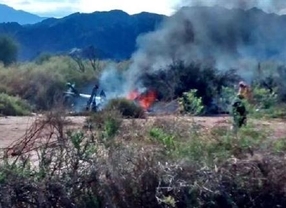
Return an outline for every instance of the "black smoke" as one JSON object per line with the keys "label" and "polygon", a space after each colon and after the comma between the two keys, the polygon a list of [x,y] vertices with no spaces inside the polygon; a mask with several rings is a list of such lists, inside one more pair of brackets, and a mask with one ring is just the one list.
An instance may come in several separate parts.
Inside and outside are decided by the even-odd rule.
{"label": "black smoke", "polygon": [[[126,94],[135,88],[143,90],[146,89],[146,80],[143,79],[149,76],[149,84],[156,82],[156,75],[161,75],[170,81],[176,78],[176,73],[184,74],[178,78],[181,79],[193,73],[181,73],[181,71],[173,71],[174,67],[169,66],[175,63],[183,63],[190,71],[192,66],[201,66],[197,73],[200,73],[206,69],[214,69],[227,75],[229,71],[237,70],[237,73],[247,82],[252,81],[255,75],[255,71],[262,62],[274,62],[283,65],[286,58],[286,16],[266,13],[260,9],[251,7],[257,1],[237,1],[231,5],[226,1],[214,1],[224,3],[233,9],[217,6],[207,6],[184,7],[180,9],[173,15],[166,18],[156,30],[147,34],[140,36],[137,40],[137,50],[132,56],[130,68],[119,75],[125,79],[119,79],[112,70],[106,71],[101,79],[102,84],[106,79],[115,81],[109,81],[108,84],[113,89],[119,89],[113,93],[116,96],[126,96]],[[274,5],[265,0],[262,6],[272,8],[282,8],[283,4],[279,5],[278,1]],[[180,91],[187,90],[186,84],[193,82],[191,77],[187,77],[188,83],[178,80],[183,84]],[[204,76],[196,76],[198,80],[193,83],[200,83]],[[161,86],[163,90],[167,87]],[[183,66],[181,70],[185,70]]]}
{"label": "black smoke", "polygon": [[[202,63],[211,63],[220,70],[224,71],[235,68],[239,70],[241,75],[247,78],[251,79],[251,73],[257,66],[259,62],[271,60],[284,61],[286,53],[286,43],[285,39],[286,31],[286,18],[275,14],[268,14],[256,8],[247,10],[239,9],[228,9],[221,7],[183,7],[173,15],[165,20],[159,28],[155,31],[138,38],[138,49],[133,55],[132,59],[133,63],[130,68],[129,73],[129,78],[131,86],[138,85],[142,74],[155,72],[162,69],[166,66],[177,60],[181,60],[188,64],[194,61],[198,61]],[[247,7],[246,1],[236,1],[243,7]],[[265,6],[269,1],[264,1]],[[248,1],[254,3],[257,1]]]}

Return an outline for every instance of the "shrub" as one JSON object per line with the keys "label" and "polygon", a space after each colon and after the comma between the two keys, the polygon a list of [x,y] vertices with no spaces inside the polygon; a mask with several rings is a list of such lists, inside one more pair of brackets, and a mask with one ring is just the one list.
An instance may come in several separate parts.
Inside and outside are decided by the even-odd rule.
{"label": "shrub", "polygon": [[47,60],[43,62],[36,64],[32,62],[5,68],[0,68],[0,80],[1,84],[0,88],[4,88],[7,93],[15,96],[19,96],[23,99],[27,100],[31,104],[35,105],[38,110],[47,110],[54,106],[55,103],[66,89],[66,83],[71,82],[76,84],[76,86],[82,86],[94,80],[95,78],[94,72],[90,70],[86,70],[85,73],[82,73],[77,70],[75,65],[70,58],[62,56],[57,57],[51,57]]}
{"label": "shrub", "polygon": [[7,94],[3,93],[1,93],[0,96],[0,115],[13,116],[19,116],[28,115],[31,109],[30,108],[29,104],[25,101],[18,97],[11,96]]}
{"label": "shrub", "polygon": [[143,118],[145,117],[145,113],[142,107],[139,106],[134,103],[134,102],[124,98],[117,98],[109,101],[109,102],[105,108],[107,110],[115,110],[119,111],[122,115],[123,117],[132,118]]}
{"label": "shrub", "polygon": [[175,62],[155,72],[154,71],[148,72],[143,74],[141,78],[144,84],[148,87],[154,88],[158,93],[159,99],[170,100],[177,98],[182,96],[184,92],[187,92],[192,89],[197,89],[197,96],[201,97],[203,102],[204,106],[209,106],[213,100],[214,97],[220,93],[222,86],[230,86],[235,83],[239,80],[239,76],[237,75],[235,70],[230,70],[222,72],[217,69],[212,65],[208,65],[203,63],[197,62],[186,63],[182,61],[175,61]]}
{"label": "shrub", "polygon": [[215,101],[216,107],[218,107],[218,111],[220,112],[224,112],[228,113],[231,112],[231,105],[237,93],[234,88],[226,87],[223,86],[221,89],[220,95],[218,95],[217,99]]}
{"label": "shrub", "polygon": [[261,109],[268,109],[272,108],[276,106],[278,102],[278,96],[275,90],[271,92],[270,90],[264,88],[258,87],[254,87],[252,93],[253,93],[253,97],[256,108]]}
{"label": "shrub", "polygon": [[162,144],[166,150],[171,150],[175,148],[174,139],[175,137],[164,132],[162,129],[158,128],[152,128],[149,133],[152,138],[157,142],[160,144]]}
{"label": "shrub", "polygon": [[18,47],[15,41],[10,37],[5,35],[1,35],[0,38],[0,62],[3,62],[4,65],[7,66],[11,64],[16,61],[17,57],[18,49]]}
{"label": "shrub", "polygon": [[262,118],[260,117],[277,118],[284,118],[286,114],[285,107],[285,105],[280,103],[278,98],[278,94],[277,94],[275,89],[270,90],[263,87],[255,86],[252,91],[252,95],[253,97],[252,102],[248,103],[247,102],[247,107],[251,115],[255,117]]}
{"label": "shrub", "polygon": [[50,57],[51,59],[53,55],[48,53],[44,53],[46,52],[40,54],[34,59],[36,60],[34,60],[36,64],[40,64],[40,65],[44,63],[45,62],[49,61],[50,59]]}
{"label": "shrub", "polygon": [[[66,121],[58,114],[52,114],[43,120],[37,120],[22,140],[17,141],[6,150],[19,150],[23,153],[15,157],[11,157],[6,154],[0,166],[0,207],[127,207],[267,207],[278,206],[285,204],[285,181],[286,163],[283,152],[285,148],[285,142],[273,146],[279,154],[264,149],[267,136],[253,126],[244,129],[236,136],[227,128],[217,128],[211,129],[211,133],[191,130],[191,134],[185,141],[183,136],[179,137],[180,129],[174,128],[171,133],[167,131],[174,122],[168,118],[155,127],[151,122],[151,127],[147,134],[148,140],[151,136],[157,142],[147,145],[142,139],[139,143],[136,137],[140,137],[134,129],[126,128],[124,135],[130,134],[135,140],[127,142],[121,139],[109,140],[108,146],[100,140],[109,136],[120,138],[116,130],[115,125],[105,121],[112,118],[116,120],[119,115],[114,111],[101,111],[90,116],[91,120],[103,124],[93,131],[88,131],[77,129],[70,129],[66,132]],[[166,147],[170,153],[178,152],[179,158],[161,151],[156,144]],[[138,128],[142,131],[142,121],[132,120],[140,124]],[[38,155],[39,162],[35,162],[34,155]],[[110,132],[105,135],[101,132]]]}
{"label": "shrub", "polygon": [[193,115],[196,115],[201,114],[204,108],[202,101],[202,98],[196,96],[197,91],[198,90],[194,89],[187,92],[183,93],[183,95],[180,99],[179,97],[179,102],[181,110],[181,112],[186,113]]}
{"label": "shrub", "polygon": [[278,62],[269,61],[265,61],[265,62],[260,63],[258,68],[254,71],[255,75],[253,82],[253,84],[258,86],[260,88],[264,88],[270,91],[271,92],[275,90],[279,101],[286,101],[286,93],[285,89],[286,85],[285,83],[286,75],[286,68],[285,64],[282,64]]}

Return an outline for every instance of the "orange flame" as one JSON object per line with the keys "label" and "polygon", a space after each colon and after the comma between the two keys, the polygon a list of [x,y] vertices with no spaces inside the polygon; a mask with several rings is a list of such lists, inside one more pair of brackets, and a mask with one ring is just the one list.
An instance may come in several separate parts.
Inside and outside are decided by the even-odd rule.
{"label": "orange flame", "polygon": [[132,100],[134,100],[138,98],[139,96],[139,92],[137,90],[133,90],[135,91],[132,91],[128,94],[127,99]]}
{"label": "orange flame", "polygon": [[135,91],[131,91],[127,97],[127,99],[134,100],[136,100],[141,107],[145,110],[148,110],[150,108],[157,98],[157,95],[155,91],[148,91],[144,93],[140,94],[137,90],[133,90]]}

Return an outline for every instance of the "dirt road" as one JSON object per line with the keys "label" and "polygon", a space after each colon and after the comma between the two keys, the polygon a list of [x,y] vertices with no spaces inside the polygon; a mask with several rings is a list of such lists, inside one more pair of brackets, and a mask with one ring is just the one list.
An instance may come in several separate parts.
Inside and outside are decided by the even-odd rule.
{"label": "dirt road", "polygon": [[[24,136],[27,130],[39,116],[31,116],[27,117],[0,117],[0,148],[7,147],[8,145]],[[226,125],[230,126],[230,119],[228,116],[206,117],[189,117],[178,117],[179,119],[183,119],[184,121],[189,123],[191,122],[195,122],[207,128],[210,128],[221,125]],[[271,128],[273,131],[273,138],[286,138],[286,123],[280,120],[260,121],[257,120],[256,123],[262,128]],[[86,117],[80,116],[74,116],[72,117],[66,117],[71,121],[70,125],[81,128],[83,125]],[[144,122],[147,122],[158,117],[149,116]],[[167,116],[160,116],[160,118],[174,118],[177,116],[169,115]]]}

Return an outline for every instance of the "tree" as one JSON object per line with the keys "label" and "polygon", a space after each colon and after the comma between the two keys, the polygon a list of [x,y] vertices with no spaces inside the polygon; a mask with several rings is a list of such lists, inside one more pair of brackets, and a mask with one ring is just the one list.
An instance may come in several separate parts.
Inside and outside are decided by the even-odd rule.
{"label": "tree", "polygon": [[87,60],[89,60],[92,67],[94,71],[97,71],[98,70],[100,66],[99,65],[100,61],[99,63],[97,51],[95,47],[91,45],[92,46],[90,46],[83,50],[83,56],[87,58],[89,59]]}
{"label": "tree", "polygon": [[76,48],[74,48],[74,50],[73,48],[69,54],[72,59],[78,64],[79,68],[79,69],[81,72],[85,72],[85,67],[82,60],[82,49]]}
{"label": "tree", "polygon": [[4,66],[7,66],[11,64],[17,60],[18,48],[17,44],[16,43],[11,37],[5,35],[1,35],[3,36],[0,36],[0,62],[3,62]]}
{"label": "tree", "polygon": [[84,58],[85,59],[88,59],[94,71],[97,71],[100,67],[100,63],[98,57],[98,53],[95,47],[91,45],[91,46],[82,49],[76,48],[72,49],[69,54],[72,59],[78,64],[79,68],[80,71],[83,72],[85,71],[85,67],[83,63]]}

